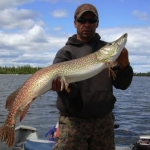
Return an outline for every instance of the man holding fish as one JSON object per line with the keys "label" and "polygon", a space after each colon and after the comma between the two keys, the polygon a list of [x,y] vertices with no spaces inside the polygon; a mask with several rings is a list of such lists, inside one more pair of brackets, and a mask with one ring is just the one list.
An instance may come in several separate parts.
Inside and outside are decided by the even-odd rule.
{"label": "man holding fish", "polygon": [[[113,87],[124,90],[128,88],[132,80],[133,75],[133,71],[128,58],[128,52],[125,47],[127,40],[127,33],[123,34],[120,38],[113,42],[106,42],[101,40],[99,35],[95,32],[99,22],[99,18],[97,10],[92,4],[83,4],[76,9],[74,17],[74,25],[78,33],[69,38],[65,46],[59,50],[54,60],[54,64],[41,69],[36,72],[30,77],[19,87],[7,97],[5,108],[9,111],[6,119],[0,129],[0,141],[5,141],[8,147],[12,147],[15,140],[15,126],[17,117],[20,116],[20,121],[22,121],[26,114],[31,104],[36,98],[50,90],[58,92],[57,107],[60,112],[59,121],[59,126],[60,134],[57,142],[53,149],[54,150],[115,150],[114,139],[114,121],[112,112],[116,99],[113,93]],[[118,64],[114,66],[116,60]]]}
{"label": "man holding fish", "polygon": [[[117,65],[112,67],[113,73],[109,75],[111,69],[105,69],[93,77],[85,80],[69,84],[70,92],[67,92],[64,88],[61,92],[61,82],[59,77],[53,80],[52,85],[52,90],[58,93],[57,103],[57,107],[60,112],[59,121],[59,132],[60,132],[58,140],[53,149],[54,150],[115,150],[114,135],[114,121],[112,112],[116,99],[113,93],[113,86],[118,89],[124,90],[128,88],[132,80],[133,74],[133,70],[129,63],[128,50],[123,46],[122,51],[117,59]],[[104,46],[108,44],[108,43],[100,39],[100,35],[96,33],[96,29],[99,23],[99,18],[97,9],[91,4],[81,4],[76,10],[74,16],[74,25],[78,33],[69,38],[65,46],[58,51],[54,60],[54,64],[75,59],[88,55],[98,50]],[[79,65],[85,65],[83,63]]]}

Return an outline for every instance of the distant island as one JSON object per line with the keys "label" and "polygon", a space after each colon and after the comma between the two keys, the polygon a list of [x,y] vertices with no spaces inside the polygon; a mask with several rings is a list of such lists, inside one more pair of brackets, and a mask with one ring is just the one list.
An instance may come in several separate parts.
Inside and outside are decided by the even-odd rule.
{"label": "distant island", "polygon": [[[14,66],[10,67],[4,66],[6,67],[0,67],[0,74],[32,74],[41,69],[43,68],[41,67],[31,67],[30,65],[26,65],[24,66],[20,66],[16,67]],[[134,73],[134,76],[150,76],[150,72],[144,73],[140,73],[142,72],[138,73]]]}

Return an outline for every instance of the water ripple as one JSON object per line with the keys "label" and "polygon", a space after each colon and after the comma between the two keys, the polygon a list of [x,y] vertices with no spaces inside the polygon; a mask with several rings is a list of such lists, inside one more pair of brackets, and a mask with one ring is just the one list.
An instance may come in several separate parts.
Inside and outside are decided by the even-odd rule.
{"label": "water ripple", "polygon": [[[127,146],[133,143],[137,140],[139,135],[148,134],[150,135],[150,77],[134,77],[131,85],[126,91],[122,90],[114,89],[114,94],[117,99],[114,110],[115,118],[115,122],[121,126],[115,130],[115,137],[116,145],[123,145]],[[56,108],[56,94],[57,93],[50,91],[45,94],[39,97],[32,103],[30,108],[26,116],[22,122],[22,124],[26,125],[30,125],[37,128],[40,138],[45,138],[45,133],[56,124],[58,116],[58,111]],[[0,127],[5,120],[7,116],[8,112],[5,108],[5,102],[8,95],[12,92],[26,80],[30,75],[0,75],[0,82],[1,80],[0,89]],[[17,124],[19,124],[18,121],[17,119]]]}

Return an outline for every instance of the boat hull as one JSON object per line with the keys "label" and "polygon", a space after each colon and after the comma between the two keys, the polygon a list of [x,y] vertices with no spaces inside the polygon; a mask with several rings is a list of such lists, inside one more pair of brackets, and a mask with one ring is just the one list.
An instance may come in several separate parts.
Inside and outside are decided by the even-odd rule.
{"label": "boat hull", "polygon": [[[14,145],[10,148],[8,148],[6,144],[4,143],[6,142],[0,142],[0,150],[29,150],[31,149],[42,150],[40,149],[45,150],[52,150],[53,145],[54,147],[55,141],[45,140],[43,140],[39,139],[36,128],[35,128],[28,126],[21,125],[15,128],[15,138]],[[133,145],[130,147],[116,146],[116,150],[135,150],[135,146],[137,145]]]}

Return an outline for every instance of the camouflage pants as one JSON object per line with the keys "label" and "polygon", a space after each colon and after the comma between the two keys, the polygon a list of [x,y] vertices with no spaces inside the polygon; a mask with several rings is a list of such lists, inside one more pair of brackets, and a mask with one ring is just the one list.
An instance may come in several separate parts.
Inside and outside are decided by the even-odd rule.
{"label": "camouflage pants", "polygon": [[101,119],[85,119],[70,117],[60,116],[59,119],[59,131],[60,133],[59,138],[57,141],[57,142],[53,148],[53,150],[115,150],[114,141],[114,121],[111,113],[109,116],[108,114],[105,118]]}

